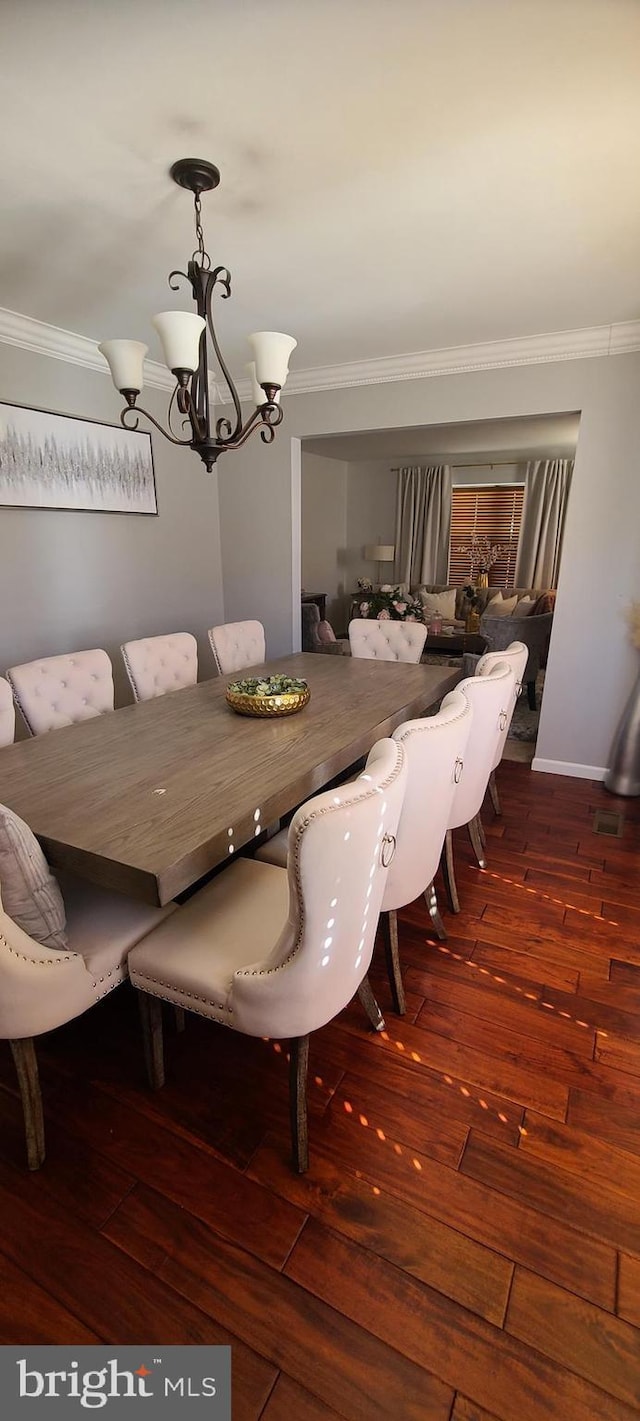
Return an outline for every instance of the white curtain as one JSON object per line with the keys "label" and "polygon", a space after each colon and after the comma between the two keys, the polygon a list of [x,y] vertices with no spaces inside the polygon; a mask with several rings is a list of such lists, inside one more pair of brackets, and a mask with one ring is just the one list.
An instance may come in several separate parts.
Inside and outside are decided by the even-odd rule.
{"label": "white curtain", "polygon": [[516,586],[544,589],[556,587],[557,583],[566,517],[566,511],[574,464],[574,460],[555,459],[529,462],[527,466],[524,504],[515,576]]}
{"label": "white curtain", "polygon": [[399,469],[396,511],[395,564],[395,581],[412,586],[428,582],[437,584],[447,582],[451,517],[451,468],[447,465],[406,468]]}

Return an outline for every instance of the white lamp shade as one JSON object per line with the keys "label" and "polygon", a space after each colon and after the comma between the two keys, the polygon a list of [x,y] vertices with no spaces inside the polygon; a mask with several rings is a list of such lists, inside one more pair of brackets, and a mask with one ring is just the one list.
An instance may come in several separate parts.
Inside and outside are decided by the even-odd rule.
{"label": "white lamp shade", "polygon": [[[251,386],[252,400],[256,407],[260,407],[266,403],[266,393],[258,383],[256,376],[256,366],[254,361],[246,363],[245,367],[251,382]],[[277,404],[280,402],[280,389],[275,394],[273,402]]]}
{"label": "white lamp shade", "polygon": [[113,339],[100,343],[98,349],[108,363],[115,388],[119,391],[128,390],[141,391],[144,383],[144,358],[148,350],[147,345],[137,341],[121,339]]}
{"label": "white lamp shade", "polygon": [[264,331],[250,334],[248,338],[254,358],[257,384],[261,386],[267,384],[277,385],[282,388],[286,381],[288,373],[288,364],[292,351],[297,347],[297,340],[283,333]]}
{"label": "white lamp shade", "polygon": [[377,562],[390,562],[394,560],[395,554],[395,545],[367,545],[365,548],[365,559]]}
{"label": "white lamp shade", "polygon": [[173,310],[161,313],[153,317],[152,324],[158,333],[161,341],[165,363],[172,372],[179,369],[193,372],[198,368],[200,338],[205,326],[204,318],[194,313]]}

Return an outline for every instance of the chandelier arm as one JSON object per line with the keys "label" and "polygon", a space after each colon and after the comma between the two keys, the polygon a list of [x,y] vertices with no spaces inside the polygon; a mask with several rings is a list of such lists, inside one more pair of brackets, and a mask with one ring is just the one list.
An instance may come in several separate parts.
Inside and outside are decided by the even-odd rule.
{"label": "chandelier arm", "polygon": [[227,268],[221,266],[216,268],[208,276],[205,299],[206,303],[206,315],[208,326],[217,360],[230,393],[234,405],[236,420],[230,439],[234,440],[242,433],[242,412],[240,400],[234,383],[221,351],[214,325],[212,311],[212,300],[215,287],[219,284],[224,288],[222,298],[227,300],[231,293],[231,281],[230,274]]}
{"label": "chandelier arm", "polygon": [[179,269],[174,269],[169,273],[168,280],[168,284],[171,290],[175,291],[179,291],[179,284],[173,281],[173,277],[178,277],[190,283],[190,277],[184,272]]}
{"label": "chandelier arm", "polygon": [[260,428],[263,441],[271,443],[275,436],[276,429],[282,421],[284,412],[280,406],[273,404],[267,404],[256,409],[246,422],[234,436],[227,439],[218,439],[220,454],[230,448],[238,448],[243,445],[256,428]]}
{"label": "chandelier arm", "polygon": [[188,416],[191,424],[193,440],[196,444],[204,442],[208,435],[207,421],[200,418],[191,392],[187,386],[178,385],[172,397],[172,402],[177,397],[178,408],[182,414]]}
{"label": "chandelier arm", "polygon": [[[141,407],[126,406],[120,413],[120,422],[125,429],[131,432],[136,431],[139,427],[139,420],[136,415],[141,414],[152,423],[161,434],[172,443],[186,448],[192,443],[191,439],[179,439],[161,425],[150,412]],[[133,416],[134,423],[127,423],[127,416]]]}
{"label": "chandelier arm", "polygon": [[[173,430],[172,419],[180,386],[176,385],[172,393],[167,412],[167,426],[173,435]],[[182,419],[181,424],[182,430],[188,425],[193,431],[193,425],[188,417]],[[189,441],[180,440],[181,443],[191,442],[191,438]]]}

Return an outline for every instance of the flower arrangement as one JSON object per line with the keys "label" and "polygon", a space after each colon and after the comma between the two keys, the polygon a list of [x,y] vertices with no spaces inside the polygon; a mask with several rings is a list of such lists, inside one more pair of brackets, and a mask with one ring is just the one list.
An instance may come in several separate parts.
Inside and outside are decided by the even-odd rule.
{"label": "flower arrangement", "polygon": [[307,689],[308,684],[305,679],[295,678],[280,674],[262,678],[254,677],[241,679],[230,683],[228,689],[238,694],[253,696],[274,696],[301,692]]}
{"label": "flower arrangement", "polygon": [[359,604],[359,613],[362,618],[375,618],[379,620],[398,620],[418,622],[424,622],[424,609],[420,599],[406,593],[400,588],[388,584],[382,586],[379,590],[368,593]]}
{"label": "flower arrangement", "polygon": [[628,608],[626,614],[626,618],[629,629],[630,638],[632,643],[635,648],[640,650],[640,602],[634,600]]}
{"label": "flower arrangement", "polygon": [[470,561],[470,569],[472,576],[475,571],[486,574],[495,563],[506,553],[510,550],[511,544],[503,545],[491,544],[487,536],[474,533],[467,544],[457,547],[455,552],[468,554]]}

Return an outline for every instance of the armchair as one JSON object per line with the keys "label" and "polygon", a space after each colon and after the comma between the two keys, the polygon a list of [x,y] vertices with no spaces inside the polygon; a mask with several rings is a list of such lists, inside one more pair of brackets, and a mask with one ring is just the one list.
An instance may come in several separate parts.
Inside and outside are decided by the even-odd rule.
{"label": "armchair", "polygon": [[[529,705],[532,710],[536,710],[535,691],[536,679],[541,666],[545,665],[553,620],[553,613],[536,616],[515,617],[511,616],[493,617],[487,612],[480,619],[480,632],[486,639],[488,653],[504,650],[515,641],[523,643],[528,649],[528,658],[521,682],[526,683]],[[463,676],[474,675],[478,658],[466,655],[463,661]]]}
{"label": "armchair", "polygon": [[326,642],[321,640],[318,631],[321,619],[317,603],[302,603],[301,607],[302,625],[302,651],[307,652],[315,652],[332,655],[350,655],[349,640],[339,638],[334,641]]}

